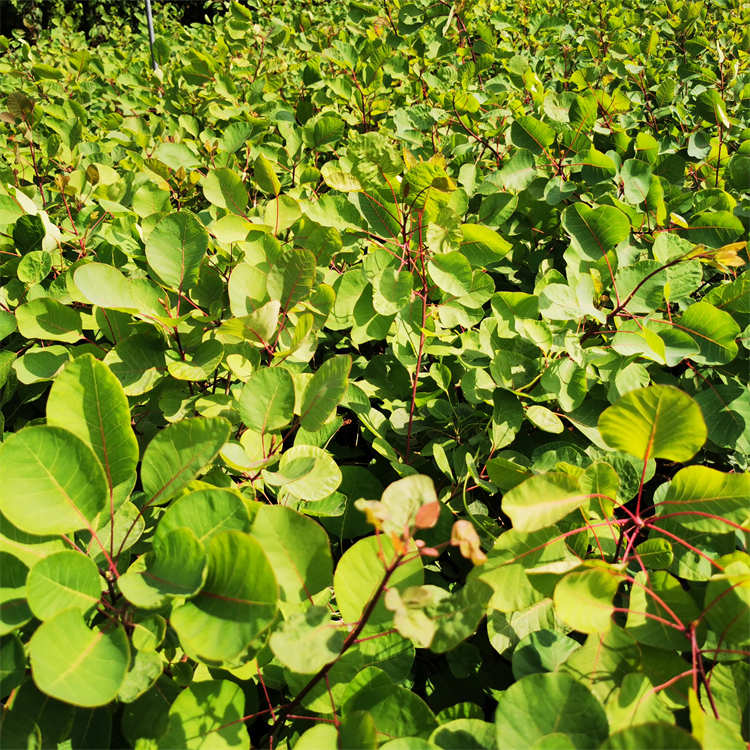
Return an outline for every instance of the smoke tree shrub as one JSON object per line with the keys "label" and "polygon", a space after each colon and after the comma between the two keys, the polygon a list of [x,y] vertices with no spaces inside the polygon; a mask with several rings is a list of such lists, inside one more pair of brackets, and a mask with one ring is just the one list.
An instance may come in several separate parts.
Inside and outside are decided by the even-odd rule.
{"label": "smoke tree shrub", "polygon": [[158,19],[153,72],[144,33],[120,32],[95,48],[57,29],[32,46],[2,37],[0,138],[0,683],[2,747],[14,748],[546,748],[746,748],[749,733],[750,530],[747,231],[750,213],[749,20],[741,2],[602,2],[360,3],[339,4],[233,3],[209,25],[183,27]]}

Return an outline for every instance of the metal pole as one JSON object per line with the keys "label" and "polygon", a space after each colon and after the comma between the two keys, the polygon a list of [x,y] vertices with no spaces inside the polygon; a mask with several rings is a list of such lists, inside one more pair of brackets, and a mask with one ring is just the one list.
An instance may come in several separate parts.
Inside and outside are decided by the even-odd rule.
{"label": "metal pole", "polygon": [[151,4],[151,0],[145,0],[149,39],[149,43],[151,56],[152,68],[154,71],[158,70],[158,65],[155,60],[153,46],[155,38],[154,34],[152,13]]}

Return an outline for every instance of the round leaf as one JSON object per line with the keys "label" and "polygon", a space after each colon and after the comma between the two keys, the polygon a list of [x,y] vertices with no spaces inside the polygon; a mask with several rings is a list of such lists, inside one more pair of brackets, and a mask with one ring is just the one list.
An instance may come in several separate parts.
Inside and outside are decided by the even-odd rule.
{"label": "round leaf", "polygon": [[599,430],[606,443],[613,448],[645,460],[660,458],[684,462],[692,458],[705,442],[707,431],[699,406],[691,397],[674,387],[657,385],[633,390],[621,397],[614,405],[603,412],[598,421]]}
{"label": "round leaf", "polygon": [[229,489],[206,488],[183,495],[170,504],[166,512],[161,518],[154,537],[155,545],[169,533],[179,528],[190,529],[207,550],[212,538],[220,532],[232,530],[246,532],[250,531],[250,521],[246,504],[238,493]]}
{"label": "round leaf", "polygon": [[118,580],[118,586],[127,600],[136,605],[147,609],[160,608],[176,597],[185,598],[193,596],[201,589],[206,577],[206,554],[203,546],[190,529],[180,527],[163,534],[154,543],[154,550],[138,558]]}
{"label": "round leaf", "polygon": [[585,748],[598,747],[608,734],[608,722],[603,708],[589,690],[569,675],[560,673],[530,674],[512,685],[502,694],[496,710],[496,720],[498,750],[525,750],[544,737],[556,733],[568,735],[575,747]]}
{"label": "round leaf", "polygon": [[188,750],[250,750],[250,740],[245,723],[241,720],[244,714],[245,698],[240,686],[227,680],[210,680],[194,683],[179,694],[169,710],[169,723],[166,731],[158,741],[159,750],[172,750],[179,747]]}
{"label": "round leaf", "polygon": [[171,621],[185,649],[195,656],[215,662],[227,661],[235,658],[274,621],[277,607],[278,587],[271,565],[259,542],[249,535],[235,531],[226,531],[216,535],[211,541],[208,552],[208,575],[204,586],[198,595],[173,611]]}
{"label": "round leaf", "polygon": [[322,527],[313,520],[288,507],[278,505],[272,506],[264,505],[259,510],[252,526],[252,534],[260,543],[272,566],[279,588],[281,601],[300,602],[310,601],[312,597],[333,583],[333,566],[328,538]]}
{"label": "round leaf", "polygon": [[24,338],[61,341],[68,343],[76,343],[82,336],[82,319],[79,312],[63,305],[50,297],[39,297],[16,308],[16,318],[19,331]]}
{"label": "round leaf", "polygon": [[141,475],[143,487],[151,503],[163,503],[188,484],[202,468],[212,461],[229,438],[231,424],[223,417],[186,419],[161,430],[149,443],[143,456]]}
{"label": "round leaf", "polygon": [[587,633],[605,632],[612,627],[611,616],[614,612],[612,600],[623,578],[622,574],[603,568],[595,568],[590,570],[569,573],[555,586],[554,599],[556,613],[561,620],[577,631]]}
{"label": "round leaf", "polygon": [[14,434],[5,441],[0,449],[0,511],[18,528],[31,534],[64,534],[89,527],[107,504],[108,491],[106,476],[98,459],[90,447],[70,431],[54,426],[35,426]]}
{"label": "round leaf", "polygon": [[90,630],[85,624],[79,610],[74,608],[65,610],[43,623],[36,631],[30,643],[30,655],[33,678],[39,689],[51,697],[80,707],[93,707],[106,705],[116,697],[124,681],[130,662],[130,650],[124,628],[108,626],[105,630]]}
{"label": "round leaf", "polygon": [[[359,620],[366,606],[383,580],[385,568],[380,556],[381,545],[388,565],[394,558],[395,553],[392,542],[384,535],[380,540],[374,537],[368,537],[359,541],[346,551],[337,566],[334,577],[334,587],[339,608],[344,619],[349,622],[355,622]],[[416,558],[398,567],[389,579],[387,586],[401,590],[412,586],[421,586],[425,580],[421,558]],[[373,612],[368,624],[376,625],[392,621],[393,613],[387,610],[381,597]]]}
{"label": "round leaf", "polygon": [[530,477],[506,493],[502,501],[503,510],[512,519],[514,529],[523,532],[537,531],[552,525],[586,502],[590,496],[580,488],[575,478],[566,473],[547,473]]}
{"label": "round leaf", "polygon": [[30,572],[27,581],[27,590],[29,605],[37,618],[43,621],[49,619],[61,611],[70,608],[75,608],[84,616],[93,609],[101,595],[101,580],[96,564],[88,557],[76,551],[66,550],[48,556],[36,563]]}

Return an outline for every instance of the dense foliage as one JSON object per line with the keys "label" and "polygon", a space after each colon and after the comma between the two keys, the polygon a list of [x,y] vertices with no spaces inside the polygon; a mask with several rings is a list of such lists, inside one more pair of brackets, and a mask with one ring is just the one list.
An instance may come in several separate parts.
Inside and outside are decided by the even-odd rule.
{"label": "dense foliage", "polygon": [[1,37],[0,166],[0,689],[3,748],[406,748],[742,750],[750,738],[750,637],[748,316],[747,233],[750,205],[750,17],[739,1],[497,1],[351,3],[232,5],[210,25],[185,27],[158,18],[154,72],[142,29],[114,26],[96,49],[62,26],[30,45]]}

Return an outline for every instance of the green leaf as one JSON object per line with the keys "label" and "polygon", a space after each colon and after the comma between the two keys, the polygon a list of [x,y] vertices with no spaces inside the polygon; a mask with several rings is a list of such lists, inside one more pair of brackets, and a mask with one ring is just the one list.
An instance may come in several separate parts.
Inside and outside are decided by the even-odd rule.
{"label": "green leaf", "polygon": [[188,211],[181,211],[164,216],[150,234],[146,243],[146,257],[150,266],[164,284],[183,292],[196,286],[200,266],[206,252],[209,241],[208,233],[198,218]]}
{"label": "green leaf", "polygon": [[27,582],[29,571],[28,567],[19,559],[4,551],[0,551],[0,635],[5,635],[22,626],[33,617],[27,601]]}
{"label": "green leaf", "polygon": [[30,534],[15,527],[0,513],[0,544],[3,550],[17,558],[30,568],[38,561],[49,554],[69,548],[58,535],[46,535]]}
{"label": "green leaf", "polygon": [[38,726],[32,719],[25,715],[8,709],[7,706],[0,716],[0,734],[3,738],[3,742],[6,747],[17,747],[26,750],[39,750],[42,746],[42,736]]}
{"label": "green leaf", "polygon": [[548,473],[530,477],[506,493],[502,502],[503,510],[511,519],[515,530],[521,532],[533,532],[549,527],[585,503],[590,496],[580,488],[577,480],[568,474],[560,473]]}
{"label": "green leaf", "polygon": [[159,522],[154,538],[154,545],[172,531],[182,527],[191,530],[207,550],[211,540],[217,533],[230,530],[248,532],[250,528],[248,509],[240,495],[232,490],[215,488],[206,488],[185,494],[171,503]]}
{"label": "green leaf", "polygon": [[89,302],[102,308],[138,312],[147,315],[163,316],[165,312],[163,304],[159,302],[160,288],[146,279],[128,279],[117,269],[112,266],[101,263],[87,263],[75,269],[74,278],[76,287]]}
{"label": "green leaf", "polygon": [[139,456],[138,444],[131,426],[130,408],[121,384],[107,366],[89,354],[84,354],[69,363],[56,379],[50,391],[47,403],[47,424],[67,429],[75,434],[93,450],[104,469],[112,495],[112,504],[117,505],[130,494],[136,479],[135,472]]}
{"label": "green leaf", "polygon": [[280,308],[279,302],[274,300],[267,303],[249,315],[230,319],[224,322],[218,330],[218,334],[240,340],[248,341],[255,345],[265,346],[272,343],[272,338],[277,328]]}
{"label": "green leaf", "polygon": [[[33,347],[11,364],[20,383],[29,384],[53,379],[60,371],[65,364],[71,360],[70,353],[64,346],[51,345],[42,347]],[[10,355],[15,355],[14,351],[6,353]]]}
{"label": "green leaf", "polygon": [[272,300],[279,301],[282,313],[287,312],[308,295],[312,288],[315,277],[316,259],[311,251],[300,248],[294,248],[283,253],[276,258],[267,278],[267,290]]}
{"label": "green leaf", "polygon": [[176,682],[162,675],[153,686],[133,702],[124,706],[122,725],[123,735],[131,745],[135,744],[137,737],[147,741],[152,740],[155,746],[157,739],[163,735],[168,726],[170,706],[183,691]]}
{"label": "green leaf", "polygon": [[694,691],[689,693],[690,717],[693,736],[698,739],[703,747],[726,747],[735,750],[739,750],[745,746],[743,738],[725,718],[717,718],[704,712]]}
{"label": "green leaf", "polygon": [[443,723],[430,735],[430,742],[447,750],[481,750],[495,746],[495,728],[493,724],[479,719],[471,718],[461,718]]}
{"label": "green leaf", "polygon": [[251,533],[261,544],[270,562],[279,586],[279,595],[282,601],[299,602],[312,601],[312,597],[333,584],[333,566],[328,538],[323,529],[313,520],[286,506],[261,506],[254,520]]}
{"label": "green leaf", "polygon": [[0,637],[0,693],[5,696],[10,694],[22,683],[26,669],[26,658],[22,642],[15,634],[8,634]]}
{"label": "green leaf", "polygon": [[100,512],[106,508],[108,493],[106,474],[92,449],[73,433],[59,427],[47,426],[35,426],[14,434],[3,443],[0,449],[0,509],[5,517],[21,530],[33,534],[61,534],[91,527]]}
{"label": "green leaf", "polygon": [[203,193],[207,200],[214,205],[221,207],[233,214],[244,216],[248,201],[247,191],[239,175],[231,169],[225,167],[209,170],[208,174],[203,183]]}
{"label": "green leaf", "polygon": [[264,193],[278,197],[281,189],[281,186],[272,164],[263,154],[259,154],[254,163],[254,179],[260,188]]}
{"label": "green leaf", "polygon": [[19,279],[27,285],[32,285],[40,282],[48,276],[52,266],[52,257],[49,252],[41,251],[33,251],[23,256],[16,270]]}
{"label": "green leaf", "polygon": [[472,270],[470,264],[462,253],[456,251],[437,255],[428,263],[428,271],[431,279],[441,290],[449,295],[460,297],[470,292],[472,284]]}
{"label": "green leaf", "polygon": [[350,355],[336,355],[323,363],[315,373],[306,388],[302,400],[300,421],[303,428],[310,432],[315,432],[321,429],[343,398],[348,386],[348,377],[352,364]]}
{"label": "green leaf", "polygon": [[554,600],[557,615],[568,625],[579,632],[590,633],[605,632],[612,627],[611,615],[614,613],[613,598],[623,578],[622,573],[604,568],[594,568],[589,570],[568,573],[555,587]]}
{"label": "green leaf", "polygon": [[664,288],[668,281],[668,274],[666,270],[661,270],[662,264],[657,261],[640,261],[618,270],[616,277],[616,282],[621,300],[626,300],[633,294],[625,308],[630,312],[651,312],[657,309],[662,303],[664,299]]}
{"label": "green leaf", "polygon": [[683,630],[701,616],[698,607],[688,592],[683,590],[678,580],[665,571],[656,571],[648,573],[641,571],[635,575],[635,582],[631,591],[626,629],[638,642],[659,648],[679,651],[684,650],[685,636]]}
{"label": "green leaf", "polygon": [[528,606],[508,614],[493,607],[491,599],[487,623],[489,640],[494,649],[500,654],[509,658],[513,650],[525,636],[532,632],[548,628],[560,628],[565,627],[555,618],[553,604],[551,599],[543,598]]}
{"label": "green leaf", "polygon": [[402,172],[404,164],[397,150],[382,133],[372,132],[361,134],[356,131],[350,131],[347,153],[353,165],[352,172],[368,191],[374,187],[381,187],[384,181],[391,185],[395,182],[394,178]]}
{"label": "green leaf", "polygon": [[526,149],[535,155],[542,156],[555,140],[555,131],[548,125],[530,116],[523,116],[515,119],[510,128],[510,142],[519,149]]}
{"label": "green leaf", "polygon": [[645,566],[650,569],[660,570],[669,568],[672,563],[674,556],[671,543],[665,539],[659,538],[654,538],[641,543],[634,548],[634,556]]}
{"label": "green leaf", "polygon": [[739,218],[729,211],[723,210],[721,211],[704,211],[693,215],[690,220],[689,227],[677,230],[680,237],[684,237],[694,244],[702,244],[710,248],[719,248],[736,241],[740,238],[745,230]]}
{"label": "green leaf", "polygon": [[187,485],[197,474],[203,468],[214,459],[230,436],[230,423],[222,417],[187,419],[169,426],[159,432],[151,441],[144,452],[141,473],[143,488],[151,503],[163,503]]}
{"label": "green leaf", "polygon": [[701,746],[699,742],[684,730],[670,724],[662,722],[649,722],[635,726],[631,726],[610,735],[600,746],[600,750],[639,750],[645,746],[653,750],[700,750]]}
{"label": "green leaf", "polygon": [[[393,544],[387,536],[379,540],[374,537],[368,537],[357,542],[344,553],[336,568],[334,579],[334,587],[339,608],[344,619],[348,622],[355,622],[359,620],[365,608],[383,580],[385,568],[379,553],[382,546],[386,564],[390,564],[395,555]],[[402,591],[409,586],[419,586],[423,584],[424,574],[421,559],[417,557],[410,560],[397,568],[388,580],[388,587]],[[368,623],[372,625],[381,625],[392,621],[393,613],[387,610],[381,598],[374,609]]]}
{"label": "green leaf", "polygon": [[620,176],[623,182],[625,198],[627,202],[633,205],[637,205],[645,201],[649,192],[653,178],[651,168],[646,162],[635,159],[628,159],[623,164],[620,172]]}
{"label": "green leaf", "polygon": [[717,633],[721,633],[727,642],[745,646],[750,642],[750,567],[745,561],[729,562],[723,572],[713,576],[706,589],[705,610],[708,623]]}
{"label": "green leaf", "polygon": [[283,486],[288,493],[301,500],[316,501],[323,500],[336,490],[341,482],[342,476],[341,471],[329,454],[318,446],[304,445],[296,445],[283,454],[276,474],[267,471],[263,472],[264,479],[269,484],[276,486]]}
{"label": "green leaf", "polygon": [[48,556],[36,563],[30,572],[27,581],[27,591],[29,606],[38,620],[46,621],[63,610],[74,607],[84,616],[90,612],[100,599],[102,587],[98,570],[95,563],[89,558],[73,550],[59,552]]}
{"label": "green leaf", "polygon": [[730,529],[724,521],[743,525],[750,517],[750,509],[744,501],[750,492],[750,474],[728,474],[703,466],[689,466],[679,471],[669,485],[663,500],[658,505],[660,514],[669,514],[679,525],[691,530],[707,533],[727,533]]}
{"label": "green leaf", "polygon": [[[199,594],[172,612],[171,623],[186,651],[195,657],[217,663],[233,660],[272,624],[276,615],[278,587],[271,565],[259,542],[249,535],[236,531],[226,531],[213,536],[208,551],[208,572],[206,582]],[[252,569],[253,575],[246,575]]]}
{"label": "green leaf", "polygon": [[571,245],[579,254],[583,260],[594,262],[600,261],[606,254],[615,249],[617,245],[628,237],[630,230],[630,223],[626,215],[616,208],[609,206],[599,206],[595,208],[591,208],[582,203],[577,203],[564,211],[562,220],[564,227],[571,239]]}
{"label": "green leaf", "polygon": [[581,177],[589,185],[595,185],[612,179],[616,173],[616,167],[614,162],[607,156],[594,148],[591,148],[591,150],[585,153],[578,154],[577,158],[582,164]]}
{"label": "green leaf", "polygon": [[424,701],[414,693],[402,687],[394,685],[384,685],[363,690],[355,695],[346,707],[346,716],[355,711],[368,711],[371,716],[380,737],[420,737],[426,740],[437,727],[437,722],[432,712]]}
{"label": "green leaf", "polygon": [[444,653],[450,651],[473,634],[486,613],[488,603],[493,593],[492,587],[480,579],[472,579],[467,585],[435,605],[426,609],[426,615],[437,625],[429,647],[434,653]]}
{"label": "green leaf", "polygon": [[525,190],[533,181],[537,177],[537,172],[533,154],[529,151],[525,149],[518,149],[516,152],[500,171],[498,177],[504,187],[509,190],[514,190],[520,192]]}
{"label": "green leaf", "polygon": [[590,634],[581,648],[572,653],[559,669],[570,674],[581,684],[589,688],[603,704],[608,699],[621,684],[625,676],[636,671],[641,664],[641,653],[635,639],[623,629],[613,623],[607,631]]}
{"label": "green leaf", "polygon": [[126,599],[137,606],[147,609],[158,609],[169,603],[169,599],[193,597],[201,589],[206,577],[206,559],[204,547],[190,528],[176,528],[170,531],[162,533],[154,543],[153,550],[139,557],[118,580],[118,586]]}
{"label": "green leaf", "polygon": [[575,747],[598,747],[608,734],[608,722],[603,708],[587,688],[574,680],[570,675],[561,673],[530,674],[512,685],[501,695],[495,715],[498,750],[522,750],[533,747],[537,741],[554,733],[566,735]]}
{"label": "green leaf", "polygon": [[542,629],[531,633],[521,640],[513,653],[512,660],[513,675],[516,679],[520,679],[529,674],[533,674],[558,671],[558,669],[574,651],[581,648],[581,644],[557,631],[546,629]]}
{"label": "green leaf", "polygon": [[329,171],[324,173],[323,177],[324,181],[330,188],[343,192],[357,192],[363,189],[358,179],[353,175],[349,173],[341,171]]}
{"label": "green leaf", "polygon": [[356,747],[362,750],[374,750],[378,747],[376,727],[371,714],[365,711],[354,711],[345,716],[339,726],[339,750],[352,747]]}
{"label": "green leaf", "polygon": [[144,651],[136,650],[134,654],[124,682],[118,694],[118,699],[124,703],[131,703],[151,688],[162,674],[163,664],[159,654],[154,651]]}
{"label": "green leaf", "polygon": [[93,707],[106,705],[116,697],[124,681],[130,660],[130,651],[127,637],[122,627],[110,627],[106,630],[91,630],[85,625],[80,611],[74,608],[62,611],[42,624],[35,632],[30,643],[30,659],[35,682],[43,692],[52,697],[81,707]]}
{"label": "green leaf", "polygon": [[182,168],[188,171],[199,164],[194,153],[185,143],[164,142],[159,144],[154,152],[154,157],[162,162],[171,169],[176,171]]}
{"label": "green leaf", "polygon": [[139,396],[152,390],[167,374],[164,343],[152,336],[143,334],[135,334],[120,340],[116,345],[106,356],[103,361],[122,384],[126,396]]}
{"label": "green leaf", "polygon": [[335,726],[328,724],[324,724],[320,723],[307,729],[299,738],[294,746],[296,750],[339,750],[339,734]]}
{"label": "green leaf", "polygon": [[344,124],[342,120],[332,112],[325,112],[323,115],[307,123],[303,130],[303,137],[307,146],[315,151],[321,152],[325,152],[333,150],[332,146],[342,138],[344,130]]}
{"label": "green leaf", "polygon": [[518,397],[504,390],[498,389],[493,394],[492,436],[493,446],[497,449],[503,448],[511,443],[520,429],[524,421],[524,411]]}
{"label": "green leaf", "polygon": [[358,193],[350,197],[351,202],[356,206],[372,232],[377,235],[384,238],[397,239],[401,231],[398,206],[394,201],[392,194],[389,189],[379,189],[374,196],[367,193]]}
{"label": "green leaf", "polygon": [[579,407],[585,399],[587,388],[585,370],[577,365],[573,360],[565,358],[554,362],[545,370],[541,380],[542,387],[556,395],[558,403],[564,411],[569,412]]}
{"label": "green leaf", "polygon": [[376,278],[373,282],[373,308],[381,315],[387,316],[396,314],[410,302],[415,279],[410,271],[398,271],[392,268],[385,268]]}
{"label": "green leaf", "polygon": [[339,655],[345,639],[345,632],[331,623],[331,614],[327,608],[312,606],[306,612],[293,614],[289,618],[280,628],[271,635],[269,645],[278,660],[287,668],[296,673],[312,675],[320,670],[323,666],[334,661]]}
{"label": "green leaf", "polygon": [[[697,302],[689,307],[673,327],[678,333],[690,337],[698,351],[690,354],[690,359],[698,364],[713,365],[727,364],[736,357],[738,349],[735,341],[740,335],[740,328],[729,314],[705,302]],[[672,340],[667,325],[656,329],[664,339],[668,347]]]}
{"label": "green leaf", "polygon": [[[345,693],[350,685],[362,668],[363,661],[361,653],[354,647],[341,656],[327,672],[327,680],[320,681],[314,687],[301,701],[303,707],[316,713],[328,713],[339,708]],[[292,696],[299,695],[306,687],[310,679],[310,675],[295,672],[285,669],[283,674]]]}
{"label": "green leaf", "polygon": [[291,374],[287,370],[280,368],[268,368],[257,371],[245,384],[239,402],[240,414],[245,425],[250,429],[261,434],[281,429],[291,422],[295,403],[294,384]]}
{"label": "green leaf", "polygon": [[67,307],[48,297],[41,297],[19,306],[16,310],[16,319],[19,331],[24,338],[60,341],[73,344],[82,338],[82,319],[79,312]]}
{"label": "green leaf", "polygon": [[526,415],[528,420],[542,431],[550,433],[559,434],[564,431],[563,423],[555,413],[545,407],[535,404],[527,408]]}
{"label": "green leaf", "polygon": [[269,201],[265,208],[264,217],[264,223],[272,228],[272,233],[276,235],[289,228],[299,219],[302,214],[301,208],[295,199],[286,195],[282,195]]}
{"label": "green leaf", "polygon": [[611,696],[605,707],[609,721],[610,731],[614,733],[629,726],[644,724],[653,721],[664,721],[670,724],[673,720],[673,715],[659,695],[650,679],[644,674],[632,673],[624,676],[621,687]]}
{"label": "green leaf", "polygon": [[489,228],[478,224],[463,224],[461,228],[462,238],[460,245],[460,251],[466,256],[473,268],[483,269],[502,260],[511,249],[511,245],[496,232]]}
{"label": "green leaf", "polygon": [[159,739],[158,746],[159,750],[170,750],[177,747],[189,750],[250,750],[250,740],[245,723],[241,720],[244,714],[245,698],[240,686],[227,680],[209,680],[194,683],[181,692],[170,708],[167,730]]}
{"label": "green leaf", "polygon": [[692,398],[674,387],[657,385],[633,390],[623,396],[612,406],[604,411],[599,419],[599,430],[606,443],[613,448],[645,460],[660,458],[676,461],[688,461],[704,445],[707,433],[700,409]]}
{"label": "green leaf", "polygon": [[186,356],[184,360],[178,351],[171,350],[167,351],[167,368],[171,376],[178,380],[195,381],[203,381],[208,379],[215,371],[220,364],[224,356],[224,346],[215,338],[205,340],[193,353]]}
{"label": "green leaf", "polygon": [[739,383],[733,382],[725,384],[717,382],[708,384],[706,388],[695,395],[695,399],[701,409],[708,431],[709,440],[724,448],[741,450],[745,454],[750,453],[750,392]]}

